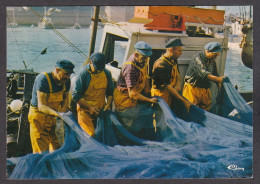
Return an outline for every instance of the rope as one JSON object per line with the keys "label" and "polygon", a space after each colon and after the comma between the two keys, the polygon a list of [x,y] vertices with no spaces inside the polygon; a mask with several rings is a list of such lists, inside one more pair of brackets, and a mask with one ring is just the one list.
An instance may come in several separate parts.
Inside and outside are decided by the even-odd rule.
{"label": "rope", "polygon": [[45,19],[37,12],[30,7],[28,8],[37,16],[48,26],[59,36],[67,43],[78,53],[82,56],[82,57],[87,58],[89,57],[82,51],[71,42],[63,35],[57,30],[53,27],[53,25],[47,22],[46,19]]}
{"label": "rope", "polygon": [[245,21],[243,9],[243,6],[239,6],[240,14],[241,19],[242,17],[243,23]]}
{"label": "rope", "polygon": [[247,15],[246,8],[244,5],[244,9],[245,19],[247,19]]}
{"label": "rope", "polygon": [[[37,56],[26,66],[28,66],[32,63],[41,55],[43,55],[43,51],[45,50],[46,51],[49,46],[47,47]],[[44,55],[46,53],[45,51]]]}
{"label": "rope", "polygon": [[24,59],[19,46],[18,43],[18,42],[14,33],[12,25],[10,24],[11,22],[8,14],[6,12],[9,24],[11,27],[11,28],[15,41],[18,48],[18,50],[23,61],[25,67],[27,70],[27,67],[25,63]]}
{"label": "rope", "polygon": [[[104,18],[100,17],[99,18],[103,24],[105,24],[109,23],[113,25],[123,26],[123,24],[115,23],[118,21],[114,21],[110,16],[108,16],[106,12],[104,12],[105,16],[103,16],[107,18],[111,20],[110,21]],[[120,27],[122,30],[127,31],[127,29],[122,27]]]}

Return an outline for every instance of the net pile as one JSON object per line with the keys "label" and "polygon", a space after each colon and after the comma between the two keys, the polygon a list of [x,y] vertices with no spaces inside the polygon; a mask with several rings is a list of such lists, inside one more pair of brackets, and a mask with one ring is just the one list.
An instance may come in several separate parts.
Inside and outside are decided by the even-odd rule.
{"label": "net pile", "polygon": [[[29,154],[23,157],[17,158],[11,158],[7,160],[7,170],[11,179],[68,179],[73,178],[77,179],[90,178],[107,178],[111,179],[118,178],[229,178],[237,178],[252,177],[252,155],[253,151],[252,130],[252,109],[242,100],[236,96],[237,92],[232,86],[229,80],[225,80],[223,87],[222,96],[232,94],[231,96],[222,98],[221,102],[218,106],[218,113],[224,112],[223,117],[205,111],[194,106],[192,106],[188,114],[183,107],[178,108],[178,112],[172,112],[164,100],[159,98],[158,103],[152,107],[147,104],[141,104],[139,116],[136,120],[136,126],[131,129],[126,130],[118,120],[116,114],[110,111],[103,112],[103,116],[97,120],[95,138],[90,137],[83,131],[70,113],[60,115],[65,123],[65,136],[64,145],[59,149],[52,153],[36,154]],[[238,116],[234,117],[229,117],[229,113],[234,109],[238,109]],[[243,102],[243,106],[235,106]],[[154,123],[154,118],[156,121],[156,126]]]}

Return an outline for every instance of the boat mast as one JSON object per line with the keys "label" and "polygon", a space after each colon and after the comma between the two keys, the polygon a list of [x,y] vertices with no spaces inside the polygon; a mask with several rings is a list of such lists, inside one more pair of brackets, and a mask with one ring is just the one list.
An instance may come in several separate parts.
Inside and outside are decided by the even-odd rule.
{"label": "boat mast", "polygon": [[95,48],[95,44],[96,38],[97,28],[99,20],[99,16],[100,6],[95,6],[94,9],[94,14],[92,19],[91,17],[91,21],[94,21],[90,24],[92,24],[92,30],[90,44],[89,52],[89,56],[94,52]]}
{"label": "boat mast", "polygon": [[249,13],[250,19],[250,23],[252,23],[252,7],[251,5],[249,10],[250,12]]}
{"label": "boat mast", "polygon": [[48,17],[47,16],[47,13],[46,6],[44,6],[44,18]]}
{"label": "boat mast", "polygon": [[78,20],[79,14],[78,7],[76,7],[76,23],[79,24],[78,21],[79,23],[79,18]]}
{"label": "boat mast", "polygon": [[16,22],[15,17],[15,13],[13,8],[13,22],[14,26]]}

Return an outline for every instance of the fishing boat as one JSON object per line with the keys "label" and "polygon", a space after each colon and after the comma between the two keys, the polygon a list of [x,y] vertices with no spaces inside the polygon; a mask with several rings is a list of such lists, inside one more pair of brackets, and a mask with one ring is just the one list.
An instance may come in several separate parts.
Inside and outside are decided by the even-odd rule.
{"label": "fishing boat", "polygon": [[79,11],[78,6],[75,11],[76,15],[76,19],[75,23],[72,28],[75,29],[80,29],[81,27],[79,23]]}
{"label": "fishing boat", "polygon": [[42,21],[38,23],[38,27],[44,29],[49,29],[49,26],[47,25],[52,25],[51,20],[52,19],[48,17],[44,17],[44,21]]}
{"label": "fishing boat", "polygon": [[249,68],[253,69],[253,24],[251,23],[248,25],[244,25],[242,29],[243,35],[244,33],[240,46],[242,49],[241,57],[242,59],[243,64]]}
{"label": "fishing boat", "polygon": [[[14,28],[19,26],[16,21],[15,16],[14,8],[12,8],[12,21],[8,19],[10,18],[7,19],[11,22],[8,23],[8,27],[9,26],[13,28]],[[8,16],[8,15],[7,14],[7,16]]]}
{"label": "fishing boat", "polygon": [[[172,38],[180,38],[184,46],[182,55],[178,60],[179,68],[182,80],[181,86],[183,86],[184,78],[188,65],[193,55],[199,51],[203,50],[205,44],[209,42],[219,42],[223,48],[219,56],[216,61],[218,71],[220,76],[224,75],[228,47],[229,27],[224,25],[224,16],[225,12],[223,10],[201,9],[203,8],[169,6],[165,7],[161,6],[159,7],[147,6],[143,7],[137,6],[135,10],[134,18],[127,22],[112,24],[109,23],[105,24],[100,49],[99,51],[105,54],[109,59],[109,61],[113,61],[116,56],[115,51],[120,48],[121,42],[125,43],[126,47],[122,52],[124,52],[124,58],[118,58],[119,65],[122,65],[134,51],[134,44],[138,41],[144,41],[150,44],[153,49],[153,55],[150,57],[149,68],[150,75],[154,61],[159,58],[165,50],[165,45],[168,40]],[[107,68],[111,69],[115,79],[119,76],[119,69],[115,69],[108,65]],[[221,38],[216,34],[218,29],[222,29],[224,33]],[[210,31],[210,34],[201,31],[202,28]],[[212,86],[212,91],[216,92],[216,86]]]}
{"label": "fishing boat", "polygon": [[[159,113],[162,120],[155,125],[149,124],[143,136],[154,134],[151,139],[145,139],[129,132],[122,126],[113,112],[104,112],[104,119],[100,118],[97,123],[95,139],[89,136],[78,126],[71,113],[59,114],[66,125],[66,136],[63,147],[53,153],[35,154],[29,154],[24,157],[8,159],[8,173],[11,179],[42,178],[46,179],[63,178],[161,178],[209,178],[252,177],[252,125],[252,110],[247,105],[238,92],[229,90],[233,93],[224,94],[224,99],[218,101],[224,101],[230,98],[238,100],[237,110],[240,117],[226,118],[202,110],[196,107],[192,107],[190,113],[181,118],[174,114],[163,100],[159,98],[159,103],[154,107],[144,104],[139,120],[144,122],[148,114]],[[112,23],[105,23],[102,39],[99,51],[106,55],[110,63],[117,60],[119,67],[115,67],[108,63],[105,67],[110,70],[113,78],[117,81],[120,71],[120,67],[134,51],[134,44],[138,41],[145,41],[153,47],[153,54],[150,59],[148,66],[150,76],[153,64],[165,50],[165,43],[172,38],[180,38],[184,44],[183,55],[178,59],[181,78],[183,79],[192,56],[199,51],[203,50],[205,44],[209,42],[219,42],[223,48],[216,62],[219,75],[224,75],[228,46],[229,27],[224,25],[224,11],[218,10],[211,10],[191,7],[161,6],[157,7],[149,6],[142,7],[138,6],[135,9],[135,17],[128,22]],[[228,104],[219,110],[227,116],[235,107]],[[125,53],[123,58],[118,58],[114,52],[118,49]],[[222,29],[224,33],[222,37],[217,36],[216,29]],[[212,85],[213,98],[216,97],[217,87]],[[228,81],[224,85],[225,89],[232,88],[232,84]],[[247,168],[245,172],[232,172],[236,169],[241,170]],[[243,166],[234,166],[234,162]],[[148,117],[149,122],[154,120]],[[25,160],[30,160],[29,165]],[[126,141],[123,145],[121,140]],[[122,48],[122,44],[127,46]]]}
{"label": "fishing boat", "polygon": [[38,27],[44,29],[49,29],[51,28],[47,25],[52,25],[51,22],[51,18],[49,17],[47,17],[47,11],[45,6],[44,9],[44,14],[43,19],[39,22],[38,23]]}
{"label": "fishing boat", "polygon": [[252,69],[253,67],[253,23],[252,8],[250,5],[249,9],[249,13],[243,5],[240,11],[240,15],[233,15],[231,14],[225,17],[225,25],[229,26],[230,28],[230,36],[237,37],[242,37],[241,43],[239,44],[240,48],[242,48],[241,57],[243,64],[247,67]]}
{"label": "fishing boat", "polygon": [[49,16],[53,13],[56,12],[61,12],[61,10],[56,8],[49,8],[47,12],[47,9],[45,5],[44,10],[44,15],[41,21],[39,22],[38,23],[38,27],[44,29],[51,29],[51,27],[53,27],[51,19]]}
{"label": "fishing boat", "polygon": [[23,70],[7,70],[7,88],[6,86],[7,94],[7,136],[7,157],[20,156],[25,155],[32,152],[30,140],[28,119],[28,115],[34,80],[38,73],[33,71],[32,69],[25,69]]}

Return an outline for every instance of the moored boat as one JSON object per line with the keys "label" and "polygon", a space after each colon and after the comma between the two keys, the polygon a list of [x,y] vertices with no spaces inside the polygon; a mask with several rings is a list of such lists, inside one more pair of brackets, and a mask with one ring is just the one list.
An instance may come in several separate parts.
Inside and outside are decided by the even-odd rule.
{"label": "moored boat", "polygon": [[53,27],[53,25],[50,17],[49,17],[52,13],[56,12],[60,12],[62,10],[54,8],[49,8],[47,12],[46,5],[44,8],[44,15],[41,20],[42,21],[38,22],[38,27],[44,29],[52,29]]}
{"label": "moored boat", "polygon": [[242,59],[243,64],[249,68],[253,69],[253,27],[252,23],[248,25],[244,25],[244,28],[243,26],[242,31],[244,35],[240,45],[242,49],[241,57]]}

